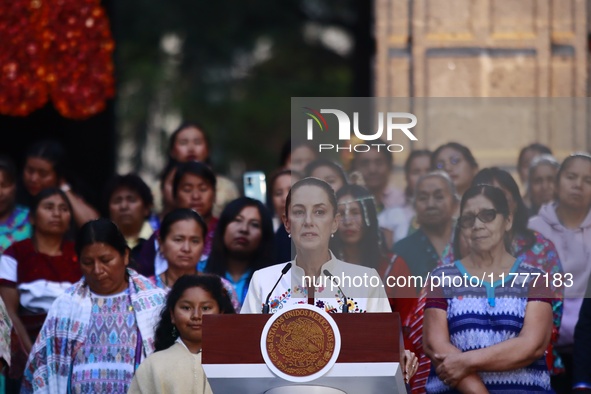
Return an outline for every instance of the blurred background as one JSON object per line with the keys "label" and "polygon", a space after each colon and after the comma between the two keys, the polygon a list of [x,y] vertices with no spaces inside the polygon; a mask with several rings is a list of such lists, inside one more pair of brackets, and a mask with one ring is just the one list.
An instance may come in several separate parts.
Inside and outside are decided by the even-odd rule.
{"label": "blurred background", "polygon": [[[113,52],[115,93],[103,110],[84,119],[69,119],[56,110],[52,101],[39,109],[22,116],[0,115],[0,127],[6,137],[0,151],[12,155],[21,166],[24,148],[39,137],[55,137],[66,145],[72,166],[92,180],[90,188],[98,191],[111,173],[136,171],[152,184],[165,163],[168,137],[181,120],[197,120],[211,137],[213,168],[238,181],[245,170],[270,171],[278,166],[279,148],[290,136],[290,98],[310,96],[449,97],[569,97],[581,110],[554,115],[526,130],[517,131],[499,122],[499,139],[505,141],[496,149],[479,145],[478,137],[459,135],[478,157],[501,157],[505,165],[514,164],[518,150],[530,142],[543,142],[561,154],[576,149],[591,149],[586,103],[576,104],[575,98],[588,97],[590,8],[588,0],[301,0],[240,2],[225,0],[210,2],[180,0],[85,1],[101,5],[106,12],[114,44]],[[453,125],[440,124],[441,136],[421,139],[419,147],[430,148],[459,136],[451,132]],[[9,29],[3,29],[0,38],[12,37]],[[13,21],[4,13],[4,25]]]}

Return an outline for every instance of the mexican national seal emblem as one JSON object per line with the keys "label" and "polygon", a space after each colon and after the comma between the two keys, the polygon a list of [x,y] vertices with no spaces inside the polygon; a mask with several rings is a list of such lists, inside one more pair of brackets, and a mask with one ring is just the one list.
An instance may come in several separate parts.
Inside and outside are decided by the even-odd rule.
{"label": "mexican national seal emblem", "polygon": [[332,317],[322,309],[310,305],[302,304],[273,315],[264,328],[261,340],[261,348],[265,361],[275,374],[287,380],[300,382],[313,380],[325,374],[334,364],[340,350],[340,335],[338,329]]}

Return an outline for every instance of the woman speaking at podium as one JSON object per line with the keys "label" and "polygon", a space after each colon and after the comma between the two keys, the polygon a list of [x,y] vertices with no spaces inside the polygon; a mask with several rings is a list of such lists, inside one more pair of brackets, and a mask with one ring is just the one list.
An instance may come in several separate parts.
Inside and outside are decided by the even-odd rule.
{"label": "woman speaking at podium", "polygon": [[[259,270],[254,273],[242,308],[241,313],[273,313],[293,304],[312,304],[329,312],[337,313],[387,312],[391,310],[382,282],[377,272],[372,268],[346,263],[337,259],[329,249],[329,241],[338,228],[337,201],[333,190],[329,184],[317,178],[304,178],[293,185],[287,197],[283,220],[287,231],[292,239],[296,249],[296,256],[293,262],[276,265]],[[405,373],[409,379],[416,370],[416,358],[412,352],[406,351]]]}

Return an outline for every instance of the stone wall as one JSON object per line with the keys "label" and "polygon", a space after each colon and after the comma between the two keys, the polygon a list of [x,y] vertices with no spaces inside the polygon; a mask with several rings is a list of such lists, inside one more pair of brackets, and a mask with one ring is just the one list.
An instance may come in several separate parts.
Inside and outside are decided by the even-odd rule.
{"label": "stone wall", "polygon": [[375,0],[375,28],[377,43],[375,66],[375,95],[379,97],[521,97],[566,98],[558,101],[541,101],[539,105],[531,104],[500,117],[494,106],[479,113],[482,120],[467,131],[464,116],[437,116],[436,123],[430,119],[439,109],[430,108],[428,103],[412,109],[419,114],[429,114],[429,124],[422,124],[425,138],[420,138],[417,147],[432,149],[441,143],[455,139],[469,146],[484,165],[497,164],[507,166],[514,165],[520,147],[533,142],[548,144],[560,158],[574,150],[591,149],[590,119],[586,102],[574,98],[586,98],[589,92],[588,64],[589,0]]}

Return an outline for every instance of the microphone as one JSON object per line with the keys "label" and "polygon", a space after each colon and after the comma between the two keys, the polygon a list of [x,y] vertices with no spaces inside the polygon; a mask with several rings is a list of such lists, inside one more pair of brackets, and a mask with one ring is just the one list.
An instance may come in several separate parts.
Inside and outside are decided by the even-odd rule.
{"label": "microphone", "polygon": [[281,272],[281,275],[270,292],[266,298],[265,303],[263,306],[262,311],[263,314],[267,314],[270,313],[270,308],[269,301],[272,294],[275,289],[282,278],[290,269],[292,265],[291,261],[284,266],[284,267]]}
{"label": "microphone", "polygon": [[[338,284],[337,285],[337,286],[343,296],[344,300],[344,302],[342,306],[342,310],[341,313],[349,313],[348,302],[347,298],[342,290]],[[333,278],[334,280],[334,275],[333,275],[326,269],[322,272],[332,280]]]}

